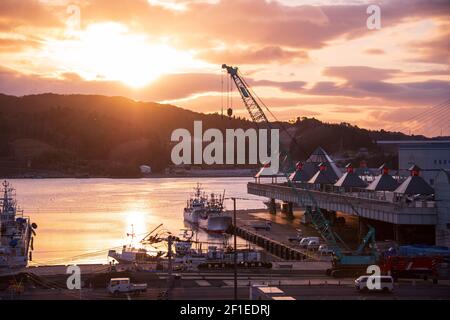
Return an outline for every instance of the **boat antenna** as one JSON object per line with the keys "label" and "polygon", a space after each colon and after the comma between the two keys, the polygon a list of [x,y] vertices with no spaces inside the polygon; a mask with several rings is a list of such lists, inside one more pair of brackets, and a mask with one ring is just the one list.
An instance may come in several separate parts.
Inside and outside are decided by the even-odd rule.
{"label": "boat antenna", "polygon": [[134,225],[132,223],[131,226],[132,230],[131,233],[127,233],[128,238],[130,235],[131,237],[131,245],[133,244],[135,235],[134,229]]}
{"label": "boat antenna", "polygon": [[227,190],[224,189],[221,201],[221,205],[223,208],[223,205],[225,197],[225,191]]}

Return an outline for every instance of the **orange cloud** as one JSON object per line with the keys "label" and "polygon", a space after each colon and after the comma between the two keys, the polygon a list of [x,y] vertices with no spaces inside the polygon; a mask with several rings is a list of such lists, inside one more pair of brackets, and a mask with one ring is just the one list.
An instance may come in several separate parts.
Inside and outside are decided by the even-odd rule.
{"label": "orange cloud", "polygon": [[23,26],[32,27],[62,27],[63,25],[58,17],[54,13],[52,10],[54,7],[50,5],[46,5],[42,2],[37,0],[2,0],[0,3],[0,30],[12,30],[17,27]]}
{"label": "orange cloud", "polygon": [[[65,21],[67,17],[67,7],[72,1],[4,0],[0,2],[0,56],[4,68],[0,70],[0,92],[18,95],[43,92],[118,95],[146,101],[170,101],[197,111],[218,111],[220,102],[220,63],[237,64],[250,75],[247,80],[252,87],[257,87],[264,101],[286,120],[301,115],[314,115],[337,120],[348,117],[367,123],[379,116],[382,124],[389,121],[384,115],[399,107],[411,110],[420,105],[438,102],[449,93],[449,30],[447,21],[450,11],[448,0],[415,0],[377,1],[382,10],[382,30],[388,30],[392,40],[385,49],[376,42],[376,32],[366,28],[367,2],[341,1],[337,4],[327,1],[328,5],[306,6],[283,5],[282,1],[242,0],[202,1],[169,1],[127,0],[125,6],[123,2],[106,0],[74,1],[81,9],[81,33],[100,22],[114,23],[126,29],[126,36],[137,35],[148,46],[162,44],[186,52],[200,60],[201,66],[160,72],[161,76],[152,83],[139,89],[133,89],[113,79],[100,72],[87,72],[78,55],[67,50]],[[428,28],[430,37],[407,44],[412,39],[399,32],[406,24],[411,30]],[[58,54],[71,58],[69,67],[52,55],[47,43],[59,44]],[[117,63],[135,61],[133,53],[143,51],[137,50],[117,54],[117,50],[109,50],[118,56]],[[155,63],[143,53],[143,61],[152,61],[157,66],[174,61],[165,55]],[[334,54],[333,48],[348,42],[348,54]],[[151,73],[153,65],[143,67],[139,61],[136,69],[146,74]],[[86,46],[86,58],[98,51]],[[218,73],[211,73],[212,64],[217,64]],[[128,75],[132,78],[136,76],[133,69]],[[240,99],[235,97],[235,103],[239,104]],[[101,54],[98,61],[103,62]]]}
{"label": "orange cloud", "polygon": [[449,66],[450,62],[450,24],[445,24],[440,27],[440,32],[431,39],[416,41],[410,44],[411,51],[413,50],[415,57],[413,61],[423,62],[437,64],[443,64]]}
{"label": "orange cloud", "polygon": [[308,60],[308,54],[306,51],[298,50],[287,50],[277,46],[266,46],[268,47],[259,48],[255,47],[244,49],[231,49],[219,50],[215,49],[202,51],[201,53],[197,56],[203,60],[218,64],[221,64],[225,62],[228,64],[235,65],[268,63],[272,62],[283,63],[290,62],[296,60]]}

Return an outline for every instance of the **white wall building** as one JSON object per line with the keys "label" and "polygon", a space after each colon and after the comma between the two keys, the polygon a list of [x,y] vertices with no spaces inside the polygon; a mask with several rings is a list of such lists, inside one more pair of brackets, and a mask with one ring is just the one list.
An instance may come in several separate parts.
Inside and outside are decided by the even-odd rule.
{"label": "white wall building", "polygon": [[415,164],[421,168],[421,176],[434,188],[436,177],[441,170],[450,170],[450,140],[434,140],[432,141],[378,141],[379,146],[388,145],[392,146],[396,145],[398,149],[399,165],[400,174],[408,175],[407,169]]}

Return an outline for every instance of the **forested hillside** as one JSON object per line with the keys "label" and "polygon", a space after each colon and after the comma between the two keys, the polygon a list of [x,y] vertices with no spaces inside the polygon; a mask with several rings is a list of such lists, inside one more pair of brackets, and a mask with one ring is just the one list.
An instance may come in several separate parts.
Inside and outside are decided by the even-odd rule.
{"label": "forested hillside", "polygon": [[[0,172],[4,175],[13,172],[23,172],[31,170],[45,170],[63,173],[67,175],[134,176],[138,174],[138,165],[143,164],[151,165],[155,172],[161,172],[170,164],[171,134],[174,129],[185,128],[192,130],[194,120],[203,120],[203,130],[210,128],[241,128],[246,129],[255,126],[248,120],[224,117],[218,114],[203,114],[190,111],[173,106],[154,103],[137,102],[126,98],[89,95],[67,95],[45,94],[17,97],[0,94]],[[353,151],[365,148],[376,154],[377,150],[376,139],[404,139],[413,138],[403,134],[361,129],[346,123],[338,124],[327,124],[315,119],[300,118],[295,122],[276,124],[277,127],[287,127],[295,141],[290,143],[291,152],[295,159],[304,159],[316,146],[321,146],[331,153]]]}

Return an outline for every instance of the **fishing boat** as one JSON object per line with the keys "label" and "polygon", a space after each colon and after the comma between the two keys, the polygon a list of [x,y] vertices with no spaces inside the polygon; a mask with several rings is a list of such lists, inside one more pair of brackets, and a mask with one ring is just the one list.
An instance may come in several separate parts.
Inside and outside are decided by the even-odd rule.
{"label": "fishing boat", "polygon": [[137,248],[130,246],[124,245],[121,252],[117,252],[116,250],[108,250],[108,257],[113,259],[122,264],[128,264],[137,263],[142,264],[155,262],[159,261],[161,254],[152,255],[152,254],[148,252],[145,248]]}
{"label": "fishing boat", "polygon": [[37,225],[31,222],[29,217],[24,216],[23,211],[18,209],[15,197],[15,191],[6,180],[2,184],[2,190],[3,196],[0,200],[0,268],[7,268],[9,269],[26,267],[29,260],[32,261],[33,240],[36,233]]}
{"label": "fishing boat", "polygon": [[208,232],[217,233],[224,233],[231,227],[232,223],[232,219],[231,215],[227,214],[224,209],[223,203],[224,197],[219,195],[219,197],[212,193],[209,198],[205,210],[200,213],[198,221],[198,226]]}
{"label": "fishing boat", "polygon": [[186,207],[184,209],[184,220],[193,225],[201,228],[208,232],[217,233],[222,233],[228,230],[232,223],[232,217],[225,212],[223,204],[224,199],[224,195],[215,195],[213,192],[209,197],[204,194],[199,184],[197,184],[194,195],[187,203]]}
{"label": "fishing boat", "polygon": [[195,225],[198,224],[199,216],[201,212],[204,212],[207,200],[207,198],[203,195],[201,187],[199,183],[198,182],[196,188],[194,188],[194,196],[190,199],[187,201],[187,205],[184,209],[184,220],[190,223]]}
{"label": "fishing boat", "polygon": [[123,245],[121,253],[113,249],[108,251],[108,258],[111,258],[121,264],[145,264],[158,262],[163,254],[163,252],[158,252],[155,254],[149,251],[143,247],[136,247],[133,245],[135,236],[134,230],[134,226],[132,224],[132,232],[127,234],[128,237],[131,237],[131,242],[127,245]]}

